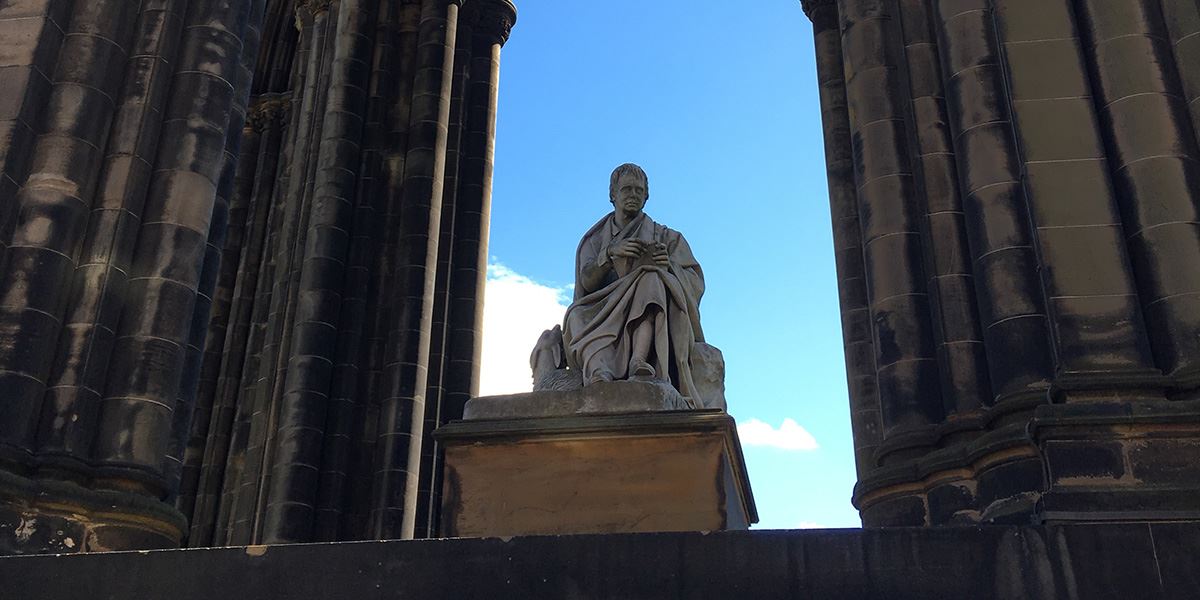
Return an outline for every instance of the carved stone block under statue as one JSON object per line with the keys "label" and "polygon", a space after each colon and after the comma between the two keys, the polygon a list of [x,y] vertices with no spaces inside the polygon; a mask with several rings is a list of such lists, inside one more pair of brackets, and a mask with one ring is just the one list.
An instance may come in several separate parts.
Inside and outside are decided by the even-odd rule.
{"label": "carved stone block under statue", "polygon": [[586,232],[577,250],[575,295],[562,324],[542,333],[530,357],[534,383],[532,393],[475,398],[467,403],[463,418],[434,432],[445,455],[441,533],[450,537],[743,529],[758,520],[734,421],[725,411],[724,359],[719,349],[704,342],[698,307],[705,288],[703,272],[683,235],[655,222],[642,211],[649,196],[648,178],[641,168],[628,163],[617,168],[610,178],[610,199],[615,209]]}

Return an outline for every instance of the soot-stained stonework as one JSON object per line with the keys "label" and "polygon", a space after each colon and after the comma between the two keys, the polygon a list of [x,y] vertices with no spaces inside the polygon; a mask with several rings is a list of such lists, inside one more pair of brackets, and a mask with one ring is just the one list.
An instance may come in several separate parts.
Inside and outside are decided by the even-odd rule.
{"label": "soot-stained stonework", "polygon": [[[0,3],[0,207],[0,495],[0,553],[428,536],[437,520],[439,467],[429,430],[460,415],[478,380],[480,300],[485,271],[500,52],[516,18],[508,0],[240,0],[226,2],[167,0],[21,1]],[[40,544],[29,528],[59,521],[78,534],[65,549]]]}
{"label": "soot-stained stonework", "polygon": [[1196,519],[1200,512],[1200,417],[1200,37],[1200,6],[1190,0],[804,0],[801,5],[813,21],[852,417],[859,481],[853,496],[866,525],[926,525],[1003,521]]}
{"label": "soot-stained stonework", "polygon": [[913,528],[560,536],[274,546],[45,557],[0,557],[0,576],[14,597],[75,599],[167,597],[181,600],[238,597],[272,600],[493,598],[498,599],[795,599],[799,598],[890,599],[970,598],[974,600],[1061,600],[1190,599],[1200,595],[1199,560],[1194,552],[1197,524],[1168,523],[1013,527]]}
{"label": "soot-stained stonework", "polygon": [[[459,415],[476,386],[500,52],[516,17],[508,0],[13,0],[0,3],[0,445],[0,553],[408,537],[435,534],[441,467],[429,431]],[[814,27],[859,484],[853,495],[867,525],[933,525],[1007,521],[1174,521],[1200,518],[1200,139],[1200,10],[1194,0],[803,0]]]}

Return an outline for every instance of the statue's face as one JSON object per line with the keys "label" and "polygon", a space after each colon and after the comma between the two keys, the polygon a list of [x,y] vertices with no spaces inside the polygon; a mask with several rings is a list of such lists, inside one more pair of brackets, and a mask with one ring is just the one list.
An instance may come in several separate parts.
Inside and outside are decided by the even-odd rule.
{"label": "statue's face", "polygon": [[628,173],[620,175],[616,191],[616,195],[613,199],[615,209],[628,214],[636,214],[641,212],[647,200],[646,182],[640,177],[632,173]]}

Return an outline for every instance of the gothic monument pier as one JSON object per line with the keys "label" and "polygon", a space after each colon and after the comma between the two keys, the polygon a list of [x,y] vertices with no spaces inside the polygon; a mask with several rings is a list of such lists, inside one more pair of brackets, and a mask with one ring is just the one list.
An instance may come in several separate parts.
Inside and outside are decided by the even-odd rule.
{"label": "gothic monument pier", "polygon": [[[579,244],[575,306],[534,348],[535,393],[519,399],[476,398],[501,56],[517,15],[511,0],[0,0],[0,556],[0,597],[60,600],[111,598],[803,598],[1200,598],[1200,36],[1197,0],[800,0],[813,32],[858,483],[853,490],[819,490],[854,502],[864,530],[740,532],[755,516],[721,385],[721,353],[705,343],[698,312],[704,277],[684,238],[641,212],[650,187],[640,169],[618,169],[610,195],[614,209]],[[507,538],[511,533],[725,529],[711,534],[674,532]],[[792,98],[753,98],[785,111]],[[642,397],[609,386],[650,386]],[[713,10],[743,10],[740,3],[712,2]]]}

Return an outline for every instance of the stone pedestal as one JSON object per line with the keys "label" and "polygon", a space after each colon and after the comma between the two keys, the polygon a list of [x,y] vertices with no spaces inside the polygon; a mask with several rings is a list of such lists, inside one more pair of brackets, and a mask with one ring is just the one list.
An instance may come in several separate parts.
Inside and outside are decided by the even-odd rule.
{"label": "stone pedestal", "polygon": [[738,530],[757,522],[757,515],[733,419],[719,409],[458,421],[442,427],[435,434],[446,455],[441,534],[448,537],[477,537],[555,534]]}

